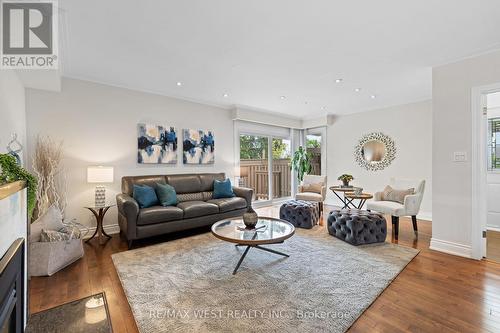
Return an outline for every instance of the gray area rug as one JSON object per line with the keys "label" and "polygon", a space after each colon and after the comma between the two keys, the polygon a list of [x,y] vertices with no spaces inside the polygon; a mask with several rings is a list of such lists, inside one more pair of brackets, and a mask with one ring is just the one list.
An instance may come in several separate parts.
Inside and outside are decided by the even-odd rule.
{"label": "gray area rug", "polygon": [[324,228],[318,227],[311,230],[300,229],[283,244],[267,246],[289,254],[289,259],[251,248],[236,276],[231,274],[244,248],[237,248],[232,244],[217,239],[209,233],[115,254],[112,258],[141,333],[162,332],[345,332],[364,311],[418,253],[417,250],[388,243],[356,247],[331,237]]}

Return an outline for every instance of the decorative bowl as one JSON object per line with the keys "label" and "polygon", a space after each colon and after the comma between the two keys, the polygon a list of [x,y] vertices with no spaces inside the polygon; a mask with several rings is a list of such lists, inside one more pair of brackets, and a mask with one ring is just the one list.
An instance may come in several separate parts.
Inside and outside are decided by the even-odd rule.
{"label": "decorative bowl", "polygon": [[354,193],[355,195],[359,195],[362,194],[363,190],[363,188],[357,187],[355,188],[354,189]]}

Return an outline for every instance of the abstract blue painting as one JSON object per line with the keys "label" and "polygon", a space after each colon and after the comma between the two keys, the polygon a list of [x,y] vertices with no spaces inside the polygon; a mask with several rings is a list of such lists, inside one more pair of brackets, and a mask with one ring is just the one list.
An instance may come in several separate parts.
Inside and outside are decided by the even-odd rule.
{"label": "abstract blue painting", "polygon": [[177,156],[177,135],[174,127],[168,127],[161,125],[156,125],[142,124],[138,124],[138,164],[176,164],[178,159]]}
{"label": "abstract blue painting", "polygon": [[183,129],[183,164],[213,164],[215,160],[214,156],[215,146],[215,142],[214,138],[213,131],[207,130],[203,130]]}

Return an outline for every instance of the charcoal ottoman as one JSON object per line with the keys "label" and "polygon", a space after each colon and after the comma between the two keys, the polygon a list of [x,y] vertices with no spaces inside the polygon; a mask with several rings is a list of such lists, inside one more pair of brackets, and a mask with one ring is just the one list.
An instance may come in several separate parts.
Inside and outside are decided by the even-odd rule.
{"label": "charcoal ottoman", "polygon": [[386,221],[383,215],[363,210],[351,209],[343,209],[330,212],[327,222],[327,227],[329,234],[335,237],[354,245],[368,244],[373,243],[385,242],[387,231],[387,226]]}
{"label": "charcoal ottoman", "polygon": [[280,219],[286,220],[292,224],[296,227],[310,229],[319,222],[319,210],[318,203],[299,200],[291,200],[282,204],[280,208]]}

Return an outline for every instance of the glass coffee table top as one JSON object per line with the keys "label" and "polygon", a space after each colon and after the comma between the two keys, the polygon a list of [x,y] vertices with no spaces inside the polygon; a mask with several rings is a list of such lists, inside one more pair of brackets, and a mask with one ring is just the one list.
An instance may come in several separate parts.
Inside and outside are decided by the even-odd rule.
{"label": "glass coffee table top", "polygon": [[250,248],[257,249],[285,257],[289,257],[289,255],[270,248],[259,246],[265,244],[278,244],[282,243],[293,235],[295,231],[294,225],[286,221],[278,219],[266,217],[259,217],[258,222],[254,229],[247,229],[244,224],[242,219],[230,219],[219,221],[212,226],[212,233],[215,237],[228,242],[235,243],[235,247],[247,246],[233,271],[233,275],[236,273],[247,254]]}
{"label": "glass coffee table top", "polygon": [[270,244],[281,242],[290,237],[294,234],[295,230],[294,226],[288,222],[283,220],[267,217],[259,217],[257,225],[254,229],[248,229],[246,228],[242,219],[230,219],[217,222],[212,227],[212,233],[218,238],[226,241],[243,245]]}

